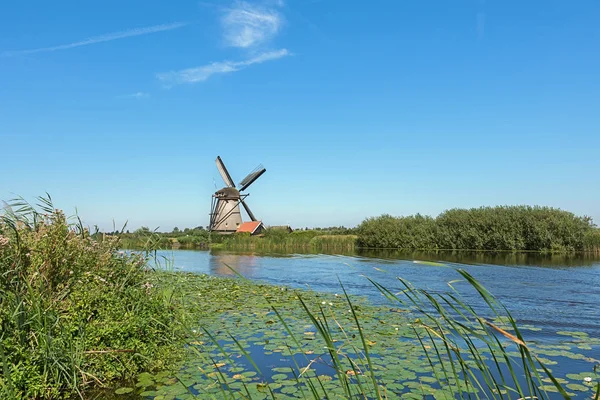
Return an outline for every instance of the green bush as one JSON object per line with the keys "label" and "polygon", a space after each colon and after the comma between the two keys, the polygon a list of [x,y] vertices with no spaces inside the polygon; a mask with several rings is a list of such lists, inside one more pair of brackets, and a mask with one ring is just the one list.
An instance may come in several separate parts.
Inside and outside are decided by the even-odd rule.
{"label": "green bush", "polygon": [[62,212],[51,208],[46,200],[43,214],[28,206],[20,204],[20,213],[7,213],[0,218],[0,351],[1,360],[0,398],[53,398],[69,396],[88,386],[131,377],[142,371],[163,368],[174,360],[180,353],[181,349],[176,340],[182,333],[175,319],[174,313],[165,301],[160,285],[146,269],[146,259],[140,255],[117,252],[118,238],[113,235],[98,243],[81,225],[70,225]]}
{"label": "green bush", "polygon": [[435,218],[418,215],[405,217],[395,217],[388,215],[367,219],[361,223],[357,229],[359,237],[359,246],[374,248],[435,249],[457,249],[562,252],[594,250],[600,249],[600,237],[590,218],[577,216],[570,212],[547,207],[513,206],[470,208],[447,210]]}

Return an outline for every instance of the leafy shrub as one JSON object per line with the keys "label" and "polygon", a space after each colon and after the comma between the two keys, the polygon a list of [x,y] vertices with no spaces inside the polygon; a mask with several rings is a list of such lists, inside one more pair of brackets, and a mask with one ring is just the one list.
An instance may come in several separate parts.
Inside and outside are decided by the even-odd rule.
{"label": "leafy shrub", "polygon": [[112,235],[101,242],[94,240],[83,226],[69,224],[63,212],[53,209],[49,199],[43,199],[43,214],[23,203],[17,204],[19,211],[6,213],[0,220],[0,355],[2,359],[0,379],[0,398],[54,398],[71,395],[86,386],[131,377],[142,371],[164,367],[176,358],[180,347],[175,344],[180,332],[172,310],[167,306],[159,285],[146,269],[146,259],[140,255],[117,252],[118,238]]}
{"label": "leafy shrub", "polygon": [[388,215],[367,219],[361,223],[357,229],[359,237],[359,246],[365,247],[419,249],[460,249],[483,250],[538,251],[554,252],[591,250],[600,248],[600,235],[589,217],[579,217],[570,212],[547,207],[513,206],[501,206],[467,209],[452,209],[444,212],[435,218],[419,215],[404,217],[395,217]]}

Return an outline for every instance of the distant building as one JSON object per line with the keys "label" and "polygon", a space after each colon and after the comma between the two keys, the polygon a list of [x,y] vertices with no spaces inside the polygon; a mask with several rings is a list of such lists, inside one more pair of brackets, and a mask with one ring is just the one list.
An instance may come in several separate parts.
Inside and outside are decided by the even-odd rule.
{"label": "distant building", "polygon": [[238,230],[237,228],[236,233],[249,233],[252,235],[257,235],[262,233],[265,229],[265,227],[262,221],[251,221],[247,222],[243,222],[243,223],[239,225]]}
{"label": "distant building", "polygon": [[288,225],[285,225],[281,226],[270,226],[269,229],[274,230],[278,230],[285,231],[289,233],[293,232],[293,229]]}

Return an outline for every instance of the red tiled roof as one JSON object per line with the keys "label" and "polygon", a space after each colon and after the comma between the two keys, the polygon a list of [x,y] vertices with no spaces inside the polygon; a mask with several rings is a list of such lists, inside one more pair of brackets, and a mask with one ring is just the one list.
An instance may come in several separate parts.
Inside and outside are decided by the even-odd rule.
{"label": "red tiled roof", "polygon": [[247,232],[251,234],[255,232],[262,223],[261,221],[251,221],[249,222],[245,222],[241,224],[238,228],[236,232],[240,233],[243,232]]}

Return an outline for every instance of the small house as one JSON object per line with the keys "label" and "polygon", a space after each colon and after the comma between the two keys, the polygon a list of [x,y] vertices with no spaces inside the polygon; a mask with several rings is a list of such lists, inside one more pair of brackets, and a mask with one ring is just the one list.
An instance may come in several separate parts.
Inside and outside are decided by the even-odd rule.
{"label": "small house", "polygon": [[236,233],[250,233],[252,236],[261,234],[265,229],[265,227],[262,221],[250,221],[248,222],[244,222],[240,225],[236,231]]}

